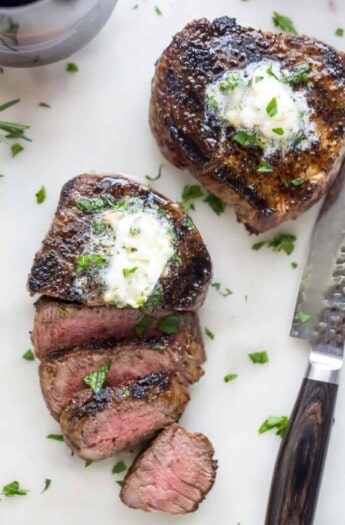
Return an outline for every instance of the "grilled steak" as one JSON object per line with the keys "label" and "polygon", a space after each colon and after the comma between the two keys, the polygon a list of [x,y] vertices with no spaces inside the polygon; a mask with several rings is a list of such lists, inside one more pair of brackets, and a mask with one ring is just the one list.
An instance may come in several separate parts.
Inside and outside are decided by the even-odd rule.
{"label": "grilled steak", "polygon": [[[211,22],[205,19],[193,21],[177,34],[158,60],[152,86],[150,109],[150,122],[153,133],[164,156],[176,166],[189,169],[207,189],[229,204],[234,204],[238,220],[244,224],[250,232],[259,233],[276,226],[287,219],[295,219],[321,198],[339,172],[345,151],[345,54],[337,51],[324,43],[308,37],[288,34],[273,34],[239,26],[234,19],[223,17]],[[290,123],[284,127],[280,122]]]}
{"label": "grilled steak", "polygon": [[40,250],[36,254],[27,287],[32,295],[38,293],[62,300],[82,303],[88,306],[111,305],[123,308],[128,306],[136,309],[145,305],[147,309],[162,308],[167,310],[194,311],[200,307],[204,299],[211,276],[211,264],[209,255],[200,235],[190,219],[180,207],[161,195],[137,183],[120,176],[106,176],[80,175],[64,185],[53,222]]}
{"label": "grilled steak", "polygon": [[150,438],[160,429],[179,419],[189,398],[186,387],[179,382],[175,375],[169,375],[166,371],[148,375],[144,377],[117,387],[106,387],[95,394],[90,390],[81,391],[63,411],[60,418],[60,423],[65,442],[81,458],[93,460],[101,459],[138,444]]}
{"label": "grilled steak", "polygon": [[40,380],[42,393],[49,409],[54,418],[58,420],[63,409],[72,398],[79,392],[88,388],[83,378],[109,362],[111,366],[104,386],[116,386],[149,374],[164,371],[171,372],[175,371],[179,373],[179,379],[187,385],[198,380],[204,374],[201,364],[205,361],[205,356],[201,336],[197,326],[197,321],[193,314],[189,314],[192,318],[189,327],[191,331],[185,329],[174,335],[157,337],[148,339],[125,341],[117,344],[109,342],[95,344],[71,350],[56,351],[44,359],[40,365]]}
{"label": "grilled steak", "polygon": [[181,426],[177,424],[172,424],[161,432],[143,453],[139,454],[126,476],[120,494],[120,498],[127,506],[146,511],[161,511],[173,514],[183,514],[195,511],[213,485],[216,473],[217,462],[212,459],[214,452],[213,448],[207,437],[200,433],[189,433]]}

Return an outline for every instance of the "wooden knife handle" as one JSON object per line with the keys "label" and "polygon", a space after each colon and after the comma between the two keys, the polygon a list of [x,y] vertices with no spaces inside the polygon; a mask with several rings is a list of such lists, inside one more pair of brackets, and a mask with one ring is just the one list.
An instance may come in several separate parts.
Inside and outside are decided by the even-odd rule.
{"label": "wooden knife handle", "polygon": [[304,379],[284,438],[279,451],[272,480],[265,525],[311,525],[313,521],[327,448],[331,429],[338,385],[309,379]]}

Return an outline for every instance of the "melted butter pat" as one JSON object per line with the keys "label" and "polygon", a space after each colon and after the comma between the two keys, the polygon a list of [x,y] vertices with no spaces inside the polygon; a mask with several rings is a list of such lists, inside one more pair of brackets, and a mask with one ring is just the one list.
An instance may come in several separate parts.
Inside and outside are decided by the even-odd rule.
{"label": "melted butter pat", "polygon": [[104,296],[104,302],[115,304],[119,307],[129,306],[136,308],[143,306],[153,290],[157,282],[165,270],[168,262],[174,253],[174,240],[169,228],[169,222],[145,210],[141,210],[136,213],[110,212],[105,215],[104,219],[112,229],[115,239],[110,251],[109,264],[103,276],[106,289]]}

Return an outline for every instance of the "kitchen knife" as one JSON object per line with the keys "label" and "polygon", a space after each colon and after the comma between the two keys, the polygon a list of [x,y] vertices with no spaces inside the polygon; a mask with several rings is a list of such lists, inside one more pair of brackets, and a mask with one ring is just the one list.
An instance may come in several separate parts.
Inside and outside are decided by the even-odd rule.
{"label": "kitchen knife", "polygon": [[309,341],[311,349],[308,368],[299,393],[284,437],[279,451],[272,480],[265,525],[311,525],[313,521],[326,453],[332,424],[340,371],[342,367],[345,336],[345,179],[344,172],[332,187],[323,204],[312,234],[310,249],[300,288],[290,335]]}

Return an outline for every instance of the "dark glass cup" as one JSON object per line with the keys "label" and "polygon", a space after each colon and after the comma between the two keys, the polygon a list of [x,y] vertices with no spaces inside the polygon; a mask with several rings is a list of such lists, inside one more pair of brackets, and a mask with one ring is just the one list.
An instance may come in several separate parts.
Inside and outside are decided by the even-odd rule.
{"label": "dark glass cup", "polygon": [[14,67],[29,67],[42,65],[66,58],[85,45],[99,32],[110,16],[118,0],[7,0],[0,0],[0,65]]}

